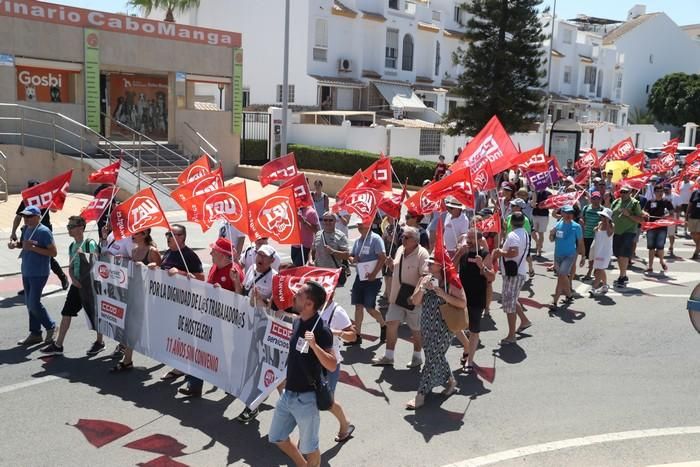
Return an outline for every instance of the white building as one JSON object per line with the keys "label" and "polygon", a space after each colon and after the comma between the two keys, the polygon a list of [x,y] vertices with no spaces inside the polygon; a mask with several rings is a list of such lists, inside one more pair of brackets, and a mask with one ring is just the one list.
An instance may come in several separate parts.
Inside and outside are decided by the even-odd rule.
{"label": "white building", "polygon": [[603,37],[602,45],[606,47],[614,46],[624,57],[625,76],[621,92],[621,101],[633,108],[645,109],[651,88],[656,81],[666,75],[675,72],[700,73],[700,42],[693,39],[663,12],[647,14],[645,6],[637,5],[630,10],[627,21]]}
{"label": "white building", "polygon": [[695,40],[700,42],[700,24],[692,24],[690,25],[682,26],[681,29],[690,37]]}
{"label": "white building", "polygon": [[[291,2],[290,21],[289,100],[291,106],[344,110],[386,110],[433,122],[460,100],[449,93],[462,70],[453,64],[452,54],[460,46],[465,14],[460,9],[461,0],[310,0],[295,0]],[[245,58],[244,75],[244,106],[265,106],[281,104],[284,27],[284,0],[206,0],[197,8],[176,16],[176,22],[242,32]],[[163,12],[153,12],[152,17],[159,17]]]}

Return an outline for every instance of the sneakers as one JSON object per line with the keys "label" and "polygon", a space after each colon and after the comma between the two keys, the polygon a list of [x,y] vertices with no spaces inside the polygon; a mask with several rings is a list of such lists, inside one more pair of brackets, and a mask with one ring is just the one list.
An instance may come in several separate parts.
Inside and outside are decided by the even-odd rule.
{"label": "sneakers", "polygon": [[406,368],[412,369],[415,368],[419,368],[423,363],[423,362],[422,358],[414,356],[409,363],[406,364]]}
{"label": "sneakers", "polygon": [[54,326],[54,328],[48,330],[47,329],[45,338],[43,342],[47,344],[53,343],[54,341],[54,337],[53,339],[56,330],[57,330],[56,326]]}
{"label": "sneakers", "polygon": [[63,347],[60,347],[54,343],[50,343],[49,345],[39,351],[45,356],[59,356],[63,355]]}
{"label": "sneakers", "polygon": [[178,389],[178,392],[188,397],[201,397],[202,393],[202,389],[192,389],[192,388],[188,386],[188,387]]}
{"label": "sneakers", "polygon": [[111,358],[114,359],[121,360],[124,356],[124,347],[122,344],[118,344],[115,348],[115,349],[111,355]]}
{"label": "sneakers", "polygon": [[380,327],[380,343],[384,343],[386,340],[386,325]]}
{"label": "sneakers", "polygon": [[259,409],[252,410],[247,407],[246,407],[241,414],[240,414],[234,419],[236,420],[243,423],[248,423],[256,418],[259,412]]}
{"label": "sneakers", "polygon": [[391,358],[384,356],[380,358],[374,357],[371,362],[372,366],[393,366],[395,361]]}
{"label": "sneakers", "polygon": [[39,335],[33,334],[29,334],[29,336],[24,339],[17,342],[17,345],[24,346],[29,346],[41,343],[43,342],[43,340],[40,334]]}
{"label": "sneakers", "polygon": [[607,284],[604,284],[596,290],[601,295],[605,295],[609,290],[609,288]]}
{"label": "sneakers", "polygon": [[628,281],[629,280],[627,276],[623,276],[613,282],[613,286],[622,288],[626,287],[626,284]]}
{"label": "sneakers", "polygon": [[92,356],[96,355],[101,352],[105,349],[105,345],[104,342],[100,342],[96,341],[92,345],[88,350],[86,353],[88,356]]}

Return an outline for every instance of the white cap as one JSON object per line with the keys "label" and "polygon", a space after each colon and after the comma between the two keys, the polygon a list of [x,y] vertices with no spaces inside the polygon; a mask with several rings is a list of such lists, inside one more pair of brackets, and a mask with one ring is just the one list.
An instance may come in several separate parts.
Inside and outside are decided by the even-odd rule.
{"label": "white cap", "polygon": [[262,256],[272,257],[276,254],[276,250],[271,246],[267,244],[263,245],[262,245],[257,249],[257,253],[264,255]]}

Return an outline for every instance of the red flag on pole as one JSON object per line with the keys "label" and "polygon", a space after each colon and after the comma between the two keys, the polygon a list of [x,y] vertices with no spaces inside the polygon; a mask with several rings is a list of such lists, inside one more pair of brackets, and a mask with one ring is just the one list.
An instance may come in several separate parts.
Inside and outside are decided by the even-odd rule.
{"label": "red flag on pole", "polygon": [[490,162],[494,173],[502,172],[512,166],[512,161],[518,156],[518,152],[508,134],[495,114],[484,127],[465,147],[462,151],[457,161],[452,167],[452,171],[468,166],[474,171],[478,171],[486,162]]}
{"label": "red flag on pole", "polygon": [[685,220],[671,217],[664,217],[666,218],[661,218],[654,221],[644,222],[641,225],[642,231],[645,231],[653,229],[673,226],[682,225],[685,223]]}
{"label": "red flag on pole", "polygon": [[615,184],[615,197],[619,196],[618,191],[623,186],[627,186],[634,190],[641,191],[649,181],[654,174],[651,172],[646,172],[641,174],[621,180]]}
{"label": "red flag on pole", "polygon": [[290,153],[273,160],[272,160],[261,167],[259,178],[261,185],[264,186],[276,181],[285,181],[299,174],[294,153]]}
{"label": "red flag on pole", "polygon": [[187,219],[200,225],[203,231],[207,231],[216,221],[222,219],[229,222],[240,231],[246,233],[248,230],[248,222],[245,215],[248,211],[247,200],[247,192],[245,182],[242,182],[226,186],[221,189],[213,192],[207,192],[189,199],[183,202],[182,206],[186,213]]}
{"label": "red flag on pole", "polygon": [[591,149],[577,159],[574,165],[574,167],[577,171],[585,169],[591,169],[598,166],[598,157],[597,152],[595,148],[591,148]]}
{"label": "red flag on pole", "polygon": [[101,218],[108,208],[110,203],[120,189],[117,187],[101,189],[83,210],[82,210],[80,215],[86,222],[95,221]]}
{"label": "red flag on pole", "polygon": [[166,217],[152,189],[150,187],[140,191],[113,209],[111,215],[111,224],[114,236],[116,240],[129,237],[134,234],[148,228],[163,227],[170,231],[170,226]]}
{"label": "red flag on pole", "polygon": [[646,157],[644,151],[637,151],[634,155],[630,156],[627,161],[630,165],[635,166],[640,170],[644,170],[646,163]]}
{"label": "red flag on pole", "polygon": [[443,201],[441,200],[434,200],[429,197],[429,191],[427,190],[432,184],[423,188],[407,199],[404,203],[407,207],[408,211],[418,214],[424,215],[444,210]]}
{"label": "red flag on pole", "polygon": [[674,138],[664,143],[664,144],[661,150],[662,153],[674,155],[674,157],[677,152],[677,151],[679,143],[679,138]]}
{"label": "red flag on pole", "polygon": [[603,169],[608,161],[625,160],[634,153],[635,149],[634,144],[631,138],[626,138],[607,150],[603,155],[599,157],[599,167]]}
{"label": "red flag on pole", "polygon": [[578,192],[573,192],[552,196],[548,198],[544,201],[539,203],[538,206],[542,209],[558,209],[564,206],[570,205],[571,206],[575,204],[582,195],[584,191],[576,191]]}
{"label": "red flag on pole", "polygon": [[475,192],[485,191],[496,188],[494,176],[491,168],[491,164],[487,162],[482,168],[477,171],[472,171],[471,175],[473,188]]}
{"label": "red flag on pole", "polygon": [[118,159],[117,161],[111,164],[101,168],[94,172],[88,175],[88,183],[93,184],[105,184],[116,185],[121,164],[121,159]]}
{"label": "red flag on pole", "polygon": [[651,160],[650,165],[650,170],[655,173],[662,173],[671,170],[675,167],[676,163],[676,158],[675,154],[671,153],[666,153],[662,152],[656,159]]}
{"label": "red flag on pole", "polygon": [[575,184],[582,186],[587,186],[589,181],[591,177],[592,169],[591,167],[586,167],[577,171],[576,177],[574,179]]}
{"label": "red flag on pole", "polygon": [[497,212],[490,216],[476,222],[476,229],[484,233],[501,233],[501,221],[500,214]]}
{"label": "red flag on pole", "polygon": [[379,202],[378,208],[385,212],[390,217],[394,219],[399,219],[401,216],[401,211],[402,205],[407,193],[406,188],[407,188],[405,183],[400,194],[385,192],[383,198]]}
{"label": "red flag on pole", "polygon": [[301,244],[301,235],[295,196],[292,188],[288,187],[277,191],[269,195],[249,203],[248,208],[249,223],[248,234],[249,238],[254,241],[260,238],[267,237],[280,244],[297,245]]}
{"label": "red flag on pole", "polygon": [[472,186],[471,172],[467,167],[456,171],[438,181],[432,183],[424,187],[426,197],[433,201],[439,201],[451,196],[455,197],[456,199],[467,207],[474,208],[474,192]]}
{"label": "red flag on pole", "polygon": [[183,204],[193,197],[200,195],[204,193],[217,191],[224,187],[222,168],[218,168],[217,170],[184,185],[172,191],[171,198],[174,200],[184,208]]}
{"label": "red flag on pole", "polygon": [[382,153],[379,159],[362,172],[366,180],[366,186],[382,191],[392,191],[392,171],[391,160]]}
{"label": "red flag on pole", "polygon": [[358,170],[338,192],[335,199],[340,199],[344,198],[345,194],[351,191],[362,187],[366,185],[366,180],[361,170]]}
{"label": "red flag on pole", "polygon": [[[293,189],[297,205],[298,208],[309,207],[314,207],[313,199],[305,176],[303,173],[299,173],[282,184],[279,188],[285,188],[290,187]],[[324,213],[318,213],[319,217]]]}
{"label": "red flag on pole", "polygon": [[455,267],[450,257],[445,249],[444,242],[444,231],[443,220],[439,219],[437,224],[435,245],[433,254],[436,261],[442,264],[445,272],[445,278],[447,282],[461,289],[462,285]]}
{"label": "red flag on pole", "polygon": [[52,179],[34,186],[26,189],[21,192],[22,198],[26,206],[35,206],[41,209],[62,209],[65,201],[72,176],[73,170],[70,170]]}
{"label": "red flag on pole", "polygon": [[700,160],[700,149],[698,149],[687,155],[684,162],[686,166],[694,163],[695,161]]}
{"label": "red flag on pole", "polygon": [[533,149],[519,154],[513,161],[513,166],[517,166],[523,173],[532,172],[542,172],[547,170],[549,159],[546,155],[544,150],[544,146],[540,146]]}
{"label": "red flag on pole", "polygon": [[342,199],[338,199],[332,209],[335,213],[344,210],[350,213],[355,214],[360,218],[362,223],[370,222],[374,220],[379,204],[383,197],[383,193],[376,189],[368,187],[362,187],[345,193]]}
{"label": "red flag on pole", "polygon": [[337,269],[321,268],[309,266],[304,266],[283,270],[273,277],[272,290],[272,298],[278,309],[283,310],[289,308],[293,305],[294,297],[304,284],[310,281],[314,281],[320,284],[324,289],[328,297],[332,296],[337,285],[341,269]]}
{"label": "red flag on pole", "polygon": [[205,154],[191,164],[178,176],[177,181],[179,185],[185,185],[201,178],[209,174],[211,171],[209,160],[209,156]]}

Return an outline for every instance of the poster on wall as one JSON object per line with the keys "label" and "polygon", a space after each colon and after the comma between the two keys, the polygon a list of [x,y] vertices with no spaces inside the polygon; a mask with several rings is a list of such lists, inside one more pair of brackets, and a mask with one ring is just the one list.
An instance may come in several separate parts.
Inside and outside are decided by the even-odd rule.
{"label": "poster on wall", "polygon": [[552,130],[551,134],[550,151],[550,155],[556,157],[560,167],[565,167],[567,159],[575,161],[579,149],[580,139],[580,133],[571,131],[562,131]]}
{"label": "poster on wall", "polygon": [[232,91],[232,127],[233,133],[240,135],[242,130],[242,120],[243,81],[242,69],[243,63],[243,50],[240,48],[234,48],[233,53],[233,68]]}
{"label": "poster on wall", "polygon": [[98,133],[101,131],[101,124],[100,105],[101,101],[100,90],[100,67],[99,44],[99,35],[96,30],[88,29],[84,29],[84,48],[85,70],[84,70],[86,125]]}
{"label": "poster on wall", "polygon": [[17,78],[17,100],[31,102],[43,102],[66,103],[74,101],[70,87],[71,77],[74,73],[70,71],[32,67],[20,66],[16,66]]}
{"label": "poster on wall", "polygon": [[110,74],[110,108],[112,120],[111,129],[112,135],[128,135],[127,131],[114,122],[117,121],[154,139],[163,139],[168,137],[168,78],[164,76],[134,75],[120,74]]}

